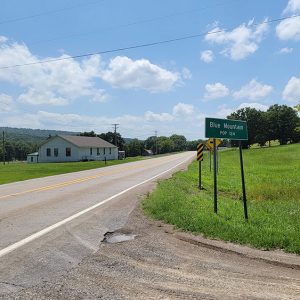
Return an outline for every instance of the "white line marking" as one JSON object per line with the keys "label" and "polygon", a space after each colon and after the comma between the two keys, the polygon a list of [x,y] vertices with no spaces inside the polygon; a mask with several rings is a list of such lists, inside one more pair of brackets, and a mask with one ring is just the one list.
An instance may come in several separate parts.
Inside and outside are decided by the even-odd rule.
{"label": "white line marking", "polygon": [[77,213],[67,218],[48,227],[25,238],[0,250],[0,258],[13,251],[37,239],[63,225],[67,223],[100,206],[112,200],[125,193],[158,177],[164,174],[169,172],[184,163],[191,159],[191,156],[189,158],[177,164],[171,168],[161,173],[141,182],[122,191],[108,198],[103,201],[96,204]]}

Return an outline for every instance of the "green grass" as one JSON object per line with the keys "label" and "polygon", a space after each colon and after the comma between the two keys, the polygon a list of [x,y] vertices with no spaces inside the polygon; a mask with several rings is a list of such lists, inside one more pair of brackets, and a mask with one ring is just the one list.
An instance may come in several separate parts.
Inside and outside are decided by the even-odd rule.
{"label": "green grass", "polygon": [[[49,176],[73,172],[105,167],[105,161],[92,161],[88,162],[79,162],[57,163],[48,163],[28,164],[24,162],[4,164],[0,164],[0,184],[10,183],[13,182],[36,178]],[[126,163],[144,159],[146,158],[140,156],[138,157],[127,158],[123,160],[115,160],[107,161],[107,166]]]}
{"label": "green grass", "polygon": [[209,158],[206,153],[203,164],[203,186],[207,189],[199,192],[198,185],[198,162],[193,162],[189,167],[188,171],[176,173],[171,179],[160,182],[158,188],[144,200],[143,207],[148,215],[174,225],[181,229],[202,234],[206,237],[222,239],[228,241],[251,245],[259,248],[268,249],[278,248],[290,252],[300,254],[300,144],[248,150],[243,151],[249,218],[248,223],[244,220],[241,185],[239,158],[238,150],[233,150],[221,152],[219,158],[218,191],[218,214],[213,214],[213,175],[209,169]]}

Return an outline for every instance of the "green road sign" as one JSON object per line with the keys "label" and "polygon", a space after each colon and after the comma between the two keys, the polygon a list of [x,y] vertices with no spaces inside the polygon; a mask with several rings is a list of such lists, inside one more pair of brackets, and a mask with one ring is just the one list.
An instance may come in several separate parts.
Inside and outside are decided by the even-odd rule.
{"label": "green road sign", "polygon": [[210,138],[224,138],[234,140],[248,140],[247,123],[246,121],[236,120],[221,119],[213,118],[206,118],[205,121],[205,137]]}

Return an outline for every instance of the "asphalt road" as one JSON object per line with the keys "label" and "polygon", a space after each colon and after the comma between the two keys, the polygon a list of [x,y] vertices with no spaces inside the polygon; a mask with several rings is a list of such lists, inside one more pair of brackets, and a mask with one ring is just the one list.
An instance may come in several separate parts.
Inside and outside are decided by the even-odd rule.
{"label": "asphalt road", "polygon": [[189,152],[179,154],[150,159],[116,166],[49,177],[2,185],[0,187],[0,297],[35,285],[53,280],[66,273],[85,258],[98,250],[104,234],[120,228],[127,222],[128,216],[135,206],[138,198],[139,193],[144,194],[148,187],[159,178],[166,176],[186,165],[188,161],[195,157],[195,153]]}
{"label": "asphalt road", "polygon": [[[186,167],[191,159],[195,157],[195,153],[183,153],[170,156],[147,160],[124,165],[0,186],[0,299],[129,299],[253,299],[300,299],[300,257],[278,251],[262,251],[219,241],[211,241],[202,237],[176,231],[173,227],[145,217],[139,206],[140,199],[155,187],[158,178],[167,178],[173,171]],[[128,236],[127,242],[122,240]]]}

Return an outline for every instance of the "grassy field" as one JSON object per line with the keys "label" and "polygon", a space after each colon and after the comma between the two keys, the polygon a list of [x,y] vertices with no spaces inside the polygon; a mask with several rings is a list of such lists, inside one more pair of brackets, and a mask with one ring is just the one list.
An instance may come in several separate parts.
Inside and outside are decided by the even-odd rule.
{"label": "grassy field", "polygon": [[208,155],[204,156],[203,169],[203,185],[206,190],[198,191],[198,162],[193,162],[189,167],[188,171],[176,173],[171,179],[161,182],[156,190],[145,199],[143,206],[147,214],[155,218],[177,226],[178,228],[196,233],[200,233],[207,237],[216,238],[239,243],[252,245],[259,248],[268,249],[278,248],[290,252],[300,254],[300,144],[295,145],[279,146],[268,148],[246,150],[243,152],[249,217],[249,222],[244,221],[242,198],[239,158],[238,150],[232,150],[221,152],[219,156],[218,195],[218,214],[213,214],[213,173],[210,173]]}
{"label": "grassy field", "polygon": [[[36,178],[73,172],[105,167],[105,161],[91,161],[89,162],[79,162],[57,163],[40,163],[36,164],[18,163],[0,164],[0,184],[2,184],[19,181]],[[123,160],[117,160],[107,161],[107,166],[126,163],[135,161],[145,159],[145,157],[138,156],[140,157],[127,158]]]}

